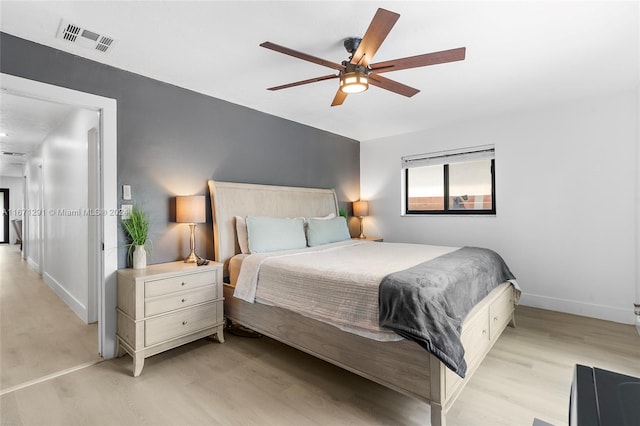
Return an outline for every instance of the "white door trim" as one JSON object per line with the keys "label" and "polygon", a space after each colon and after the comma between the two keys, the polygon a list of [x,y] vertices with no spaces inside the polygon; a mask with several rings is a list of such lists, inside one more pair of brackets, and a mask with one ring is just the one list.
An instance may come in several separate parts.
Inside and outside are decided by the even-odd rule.
{"label": "white door trim", "polygon": [[106,359],[114,358],[116,347],[116,274],[118,262],[117,245],[118,208],[117,203],[117,104],[116,100],[83,92],[0,73],[0,88],[2,92],[92,109],[100,111],[101,173],[101,223],[100,235],[97,241],[102,241],[103,247],[99,261],[102,270],[98,293],[98,305],[99,353]]}

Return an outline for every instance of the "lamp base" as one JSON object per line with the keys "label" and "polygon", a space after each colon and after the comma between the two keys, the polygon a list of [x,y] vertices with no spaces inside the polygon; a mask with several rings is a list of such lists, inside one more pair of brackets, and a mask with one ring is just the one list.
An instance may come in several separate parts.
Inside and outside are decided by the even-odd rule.
{"label": "lamp base", "polygon": [[366,239],[366,237],[363,232],[363,217],[359,217],[360,221],[360,235],[356,238],[361,239]]}
{"label": "lamp base", "polygon": [[200,259],[200,258],[193,250],[184,260],[185,263],[197,263]]}
{"label": "lamp base", "polygon": [[195,254],[195,237],[194,233],[195,229],[195,225],[194,223],[190,223],[189,225],[190,229],[190,253],[184,261],[186,263],[197,263],[200,259],[200,257]]}

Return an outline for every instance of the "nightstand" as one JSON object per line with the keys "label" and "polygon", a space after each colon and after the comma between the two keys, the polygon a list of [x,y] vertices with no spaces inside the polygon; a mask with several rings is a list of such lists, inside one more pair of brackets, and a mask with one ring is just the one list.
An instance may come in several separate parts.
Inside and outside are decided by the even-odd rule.
{"label": "nightstand", "polygon": [[143,269],[122,269],[117,271],[117,357],[129,352],[133,359],[133,373],[134,377],[141,373],[145,358],[207,336],[216,334],[219,342],[224,342],[223,323],[222,264],[214,262],[201,266],[195,264],[180,261],[153,265]]}
{"label": "nightstand", "polygon": [[353,240],[368,241],[383,242],[383,238],[377,237],[369,237],[361,238],[355,237],[351,239]]}

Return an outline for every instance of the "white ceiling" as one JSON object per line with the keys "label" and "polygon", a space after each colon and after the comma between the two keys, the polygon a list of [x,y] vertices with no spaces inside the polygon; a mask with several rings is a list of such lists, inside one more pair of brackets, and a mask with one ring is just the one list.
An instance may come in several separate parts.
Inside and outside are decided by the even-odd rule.
{"label": "white ceiling", "polygon": [[[289,2],[147,1],[96,2],[86,1],[16,2],[0,1],[0,28],[4,32],[120,68],[361,141],[416,131],[457,121],[637,88],[639,77],[639,2],[526,1],[440,1],[382,2],[360,1]],[[376,55],[374,62],[465,46],[468,52],[464,61],[394,72],[384,76],[422,90],[411,99],[374,87],[362,94],[350,95],[342,107],[329,106],[338,87],[335,79],[270,93],[265,88],[332,73],[333,70],[259,47],[260,42],[269,41],[338,63],[349,57],[341,42],[349,36],[362,36],[379,6],[402,15]],[[114,37],[118,42],[111,53],[104,55],[54,38],[62,18],[87,29]]]}
{"label": "white ceiling", "polygon": [[[29,154],[33,152],[54,129],[76,108],[71,106],[52,102],[27,98],[6,93],[2,93],[0,100],[0,130],[8,135],[0,137],[0,176],[23,176],[22,168]],[[6,154],[6,152],[24,154],[23,156]]]}

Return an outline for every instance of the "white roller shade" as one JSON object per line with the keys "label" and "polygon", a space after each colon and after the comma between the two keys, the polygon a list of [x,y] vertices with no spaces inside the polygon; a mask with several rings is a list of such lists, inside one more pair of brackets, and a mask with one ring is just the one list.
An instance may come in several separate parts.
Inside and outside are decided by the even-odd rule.
{"label": "white roller shade", "polygon": [[430,153],[402,157],[401,160],[403,169],[426,166],[444,164],[448,164],[481,160],[486,159],[492,159],[495,157],[494,152],[494,145],[486,145],[482,146]]}

